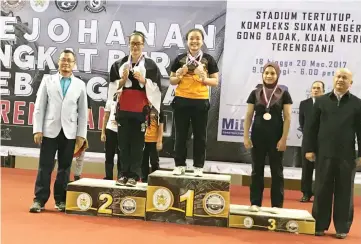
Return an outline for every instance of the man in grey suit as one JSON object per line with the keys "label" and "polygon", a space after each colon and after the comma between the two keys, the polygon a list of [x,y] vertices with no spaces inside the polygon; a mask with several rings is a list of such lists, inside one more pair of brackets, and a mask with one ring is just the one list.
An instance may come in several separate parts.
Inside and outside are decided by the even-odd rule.
{"label": "man in grey suit", "polygon": [[51,175],[55,165],[55,155],[58,150],[58,167],[56,179],[54,186],[54,197],[56,204],[56,208],[63,213],[65,210],[66,188],[69,181],[69,174],[75,148],[75,144],[83,145],[87,132],[87,96],[85,83],[81,80],[75,77],[72,72],[76,61],[74,53],[69,50],[65,50],[60,54],[58,73],[53,75],[48,76],[43,79],[38,90],[33,117],[33,124],[34,142],[40,146],[40,155],[38,172],[35,187],[35,196],[33,204],[30,208],[30,212],[35,213],[41,212],[49,198],[50,192]]}

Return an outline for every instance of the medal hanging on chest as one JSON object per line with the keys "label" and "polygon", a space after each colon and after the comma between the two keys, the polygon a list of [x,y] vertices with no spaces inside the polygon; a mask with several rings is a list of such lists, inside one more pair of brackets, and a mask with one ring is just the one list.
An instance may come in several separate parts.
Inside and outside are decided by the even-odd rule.
{"label": "medal hanging on chest", "polygon": [[143,53],[138,59],[136,63],[135,63],[133,68],[132,62],[131,55],[129,55],[129,60],[128,64],[129,68],[129,72],[133,72],[132,73],[139,71],[139,70],[138,66],[143,57]]}
{"label": "medal hanging on chest", "polygon": [[270,120],[272,117],[270,113],[266,112],[263,116],[263,119],[266,120]]}
{"label": "medal hanging on chest", "polygon": [[141,132],[145,132],[147,127],[146,123],[145,122],[141,124]]}
{"label": "medal hanging on chest", "polygon": [[266,111],[263,115],[263,119],[268,121],[271,120],[272,117],[270,113],[269,114],[270,110],[270,103],[275,92],[277,88],[277,85],[272,92],[272,93],[269,99],[267,97],[266,91],[264,86],[263,88],[263,92],[264,98],[267,104],[266,107]]}
{"label": "medal hanging on chest", "polygon": [[[201,61],[203,56],[203,52],[201,50],[194,56],[192,56],[189,52],[187,55],[186,61],[186,65],[187,65],[189,70],[192,71],[194,71],[200,64],[201,66],[201,64],[200,60]],[[196,60],[199,59],[199,61]]]}

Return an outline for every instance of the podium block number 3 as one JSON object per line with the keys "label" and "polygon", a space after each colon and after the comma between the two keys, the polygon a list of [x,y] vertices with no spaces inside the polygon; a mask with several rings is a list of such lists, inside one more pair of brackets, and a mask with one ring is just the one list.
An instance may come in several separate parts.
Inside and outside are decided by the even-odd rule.
{"label": "podium block number 3", "polygon": [[272,231],[276,229],[276,220],[271,218],[272,219],[268,219],[268,221],[270,225],[269,224],[268,229]]}
{"label": "podium block number 3", "polygon": [[185,214],[186,212],[186,217],[191,217],[193,216],[194,198],[194,190],[188,190],[187,192],[180,196],[180,202],[182,202],[186,201],[186,209]]}

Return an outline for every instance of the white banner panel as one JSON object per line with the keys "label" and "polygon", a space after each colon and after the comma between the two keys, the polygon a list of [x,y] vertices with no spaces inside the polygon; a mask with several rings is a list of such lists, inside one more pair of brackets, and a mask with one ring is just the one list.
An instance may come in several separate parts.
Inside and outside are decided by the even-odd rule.
{"label": "white banner panel", "polygon": [[332,89],[333,76],[338,67],[347,67],[353,72],[355,81],[352,87],[352,91],[356,96],[361,96],[361,83],[360,78],[361,54],[361,2],[320,2],[272,2],[262,3],[256,2],[228,1],[227,6],[225,45],[223,59],[221,93],[218,132],[218,141],[243,142],[243,120],[247,106],[246,101],[250,93],[258,84],[262,83],[262,67],[268,61],[277,61],[281,68],[281,75],[278,83],[289,91],[293,100],[292,121],[287,145],[292,146],[301,146],[302,134],[299,130],[298,111],[300,102],[309,97],[311,85],[315,80],[322,80],[326,84],[326,93]]}

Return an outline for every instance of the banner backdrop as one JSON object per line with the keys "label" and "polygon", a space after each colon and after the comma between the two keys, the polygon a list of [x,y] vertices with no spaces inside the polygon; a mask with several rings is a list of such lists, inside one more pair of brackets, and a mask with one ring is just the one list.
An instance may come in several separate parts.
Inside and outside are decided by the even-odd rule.
{"label": "banner backdrop", "polygon": [[[169,76],[171,63],[179,53],[186,51],[186,44],[185,35],[188,30],[195,27],[204,30],[205,38],[204,51],[210,53],[216,60],[221,69],[222,65],[220,61],[223,50],[226,5],[226,1],[194,2],[161,1],[157,2],[143,1],[66,1],[62,0],[50,1],[33,1],[3,1],[0,21],[1,39],[1,50],[0,54],[1,64],[1,144],[6,146],[29,147],[36,147],[33,141],[32,128],[32,116],[37,89],[44,75],[56,72],[58,59],[61,51],[67,48],[71,49],[77,54],[77,69],[74,74],[81,77],[87,84],[87,93],[91,99],[92,111],[89,115],[88,128],[89,152],[104,152],[104,145],[100,140],[100,133],[107,94],[108,72],[113,62],[129,54],[128,41],[129,36],[135,29],[146,33],[146,42],[144,48],[145,54],[156,62],[162,74],[162,99],[166,117],[164,136],[164,149],[160,155],[164,157],[172,157],[174,141],[173,112],[169,105],[173,99],[174,87],[169,85]],[[211,101],[213,105],[209,115],[210,120],[208,132],[209,144],[216,148],[217,125],[218,121],[219,87],[212,90]],[[209,148],[217,158],[222,158],[222,152],[218,153]],[[212,153],[208,153],[208,157],[212,157]]]}
{"label": "banner backdrop", "polygon": [[[1,63],[0,79],[1,91],[1,145],[34,148],[32,129],[32,116],[37,89],[44,75],[55,72],[60,51],[66,48],[73,49],[77,56],[78,65],[75,74],[81,77],[87,84],[87,92],[91,99],[92,111],[89,116],[88,127],[88,139],[90,143],[89,152],[104,152],[104,144],[99,141],[108,83],[108,70],[113,62],[128,54],[128,36],[135,30],[144,31],[147,37],[144,50],[158,65],[162,74],[162,101],[166,116],[162,157],[174,157],[174,137],[173,114],[169,105],[173,99],[174,87],[169,85],[170,63],[180,53],[186,51],[185,33],[190,29],[196,27],[203,29],[205,36],[204,51],[210,53],[216,60],[220,69],[220,86],[211,89],[211,106],[207,131],[207,160],[250,163],[250,153],[240,144],[241,136],[221,136],[217,142],[217,129],[221,135],[223,126],[241,132],[241,119],[244,113],[240,109],[252,88],[260,79],[260,65],[254,65],[255,59],[276,58],[275,51],[271,51],[272,41],[250,40],[237,39],[237,32],[242,32],[242,21],[254,21],[254,13],[275,5],[248,3],[242,6],[231,2],[221,1],[143,1],[115,1],[39,0],[23,1],[1,1],[0,35],[1,41],[0,59]],[[300,166],[298,147],[288,147],[284,159],[284,166]],[[352,52],[356,54],[360,44],[345,44],[340,48],[336,43],[334,50],[342,49],[342,54],[333,61],[343,61],[344,54]],[[295,102],[294,113],[297,113],[298,102],[294,94],[298,92],[292,88],[291,93]],[[289,9],[299,11],[302,5],[294,3]],[[192,139],[189,143],[188,158],[192,158]],[[227,44],[224,43],[226,26],[226,11],[229,16],[227,20]],[[352,15],[353,24],[360,23],[359,16]],[[308,60],[295,51],[296,60]],[[353,34],[360,35],[359,27],[353,27]],[[306,96],[308,86],[304,85],[302,93]],[[247,32],[258,32],[257,28],[251,27]],[[223,60],[224,45],[228,53]],[[285,61],[295,60],[287,57],[278,60]],[[359,6],[349,5],[351,9],[358,10]],[[301,3],[313,10],[309,3]],[[339,4],[338,11],[342,11],[343,5]],[[294,83],[300,81],[286,78]],[[220,104],[221,86],[223,96]],[[253,65],[258,75],[253,74]],[[325,58],[319,58],[315,61],[320,62]],[[265,24],[273,20],[264,20]],[[285,74],[280,83],[285,81]],[[352,60],[358,60],[356,55]],[[222,60],[227,63],[224,67]],[[316,57],[321,57],[321,52]],[[330,81],[332,76],[327,76]],[[227,100],[226,95],[232,100]]]}
{"label": "banner backdrop", "polygon": [[354,74],[354,83],[351,90],[356,96],[361,96],[361,59],[358,54],[361,53],[361,2],[349,2],[345,5],[342,1],[327,2],[327,8],[324,2],[293,2],[289,3],[265,2],[260,4],[256,1],[245,4],[240,1],[229,1],[227,7],[225,42],[223,69],[218,129],[218,141],[243,142],[243,123],[247,105],[246,102],[249,95],[256,85],[262,83],[262,77],[263,65],[269,61],[277,61],[281,69],[280,85],[289,91],[293,100],[291,126],[287,146],[301,146],[302,134],[299,129],[298,112],[300,102],[309,97],[311,85],[316,80],[324,81],[327,93],[331,90],[333,77],[338,68],[349,68]]}

